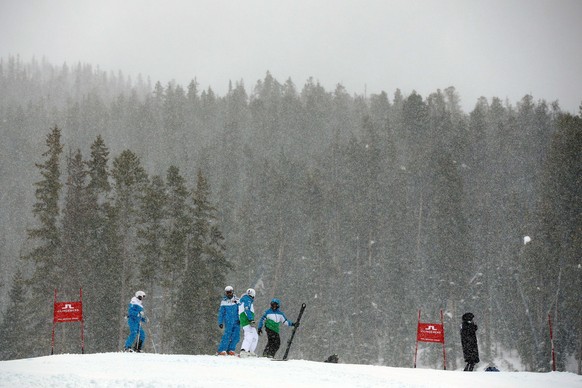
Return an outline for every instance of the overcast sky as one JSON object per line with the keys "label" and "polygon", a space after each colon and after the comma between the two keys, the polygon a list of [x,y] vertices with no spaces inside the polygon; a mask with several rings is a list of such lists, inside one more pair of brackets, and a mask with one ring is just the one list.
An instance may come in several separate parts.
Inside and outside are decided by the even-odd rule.
{"label": "overcast sky", "polygon": [[120,71],[135,78],[139,74],[165,84],[173,79],[185,87],[195,76],[203,89],[210,87],[220,95],[225,95],[229,81],[243,81],[248,93],[268,70],[281,84],[290,77],[300,91],[308,78],[312,77],[330,91],[340,82],[350,94],[370,94],[385,91],[392,97],[398,87],[408,96],[414,89],[424,97],[438,89],[454,86],[460,95],[464,111],[471,112],[479,96],[507,98],[514,106],[525,94],[532,94],[535,100],[559,101],[562,109],[577,114],[582,100],[582,0],[353,0],[78,0],[0,0],[0,58],[18,54],[24,62],[45,58],[54,65],[88,63],[106,71]]}

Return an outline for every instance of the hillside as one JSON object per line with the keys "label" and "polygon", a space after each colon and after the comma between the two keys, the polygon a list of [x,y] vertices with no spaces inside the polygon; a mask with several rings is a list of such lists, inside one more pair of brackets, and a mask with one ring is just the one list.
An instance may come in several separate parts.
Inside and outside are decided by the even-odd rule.
{"label": "hillside", "polygon": [[240,387],[244,386],[261,387],[388,387],[494,387],[499,388],[512,387],[544,388],[549,387],[572,388],[582,386],[582,376],[561,372],[541,373],[519,372],[475,372],[471,373],[425,369],[398,368],[379,366],[324,363],[300,360],[292,360],[285,362],[274,362],[266,358],[244,359],[233,357],[116,353],[104,353],[85,355],[60,355],[0,362],[0,387],[206,387]]}

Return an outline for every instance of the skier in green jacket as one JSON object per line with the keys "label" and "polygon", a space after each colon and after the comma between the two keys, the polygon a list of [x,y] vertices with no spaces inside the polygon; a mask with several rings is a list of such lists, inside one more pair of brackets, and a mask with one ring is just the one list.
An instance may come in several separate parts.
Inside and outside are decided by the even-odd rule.
{"label": "skier in green jacket", "polygon": [[282,323],[288,326],[295,326],[294,323],[287,319],[284,313],[280,310],[281,304],[280,300],[276,298],[273,298],[270,304],[270,308],[264,312],[259,322],[258,329],[258,335],[262,334],[263,323],[267,333],[268,341],[263,353],[263,357],[273,358],[278,350],[281,342],[279,333],[280,331],[280,324]]}

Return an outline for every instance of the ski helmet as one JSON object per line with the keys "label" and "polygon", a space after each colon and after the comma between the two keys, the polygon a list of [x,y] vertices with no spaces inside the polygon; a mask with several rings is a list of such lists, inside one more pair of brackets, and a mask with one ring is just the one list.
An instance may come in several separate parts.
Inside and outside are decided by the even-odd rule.
{"label": "ski helmet", "polygon": [[470,313],[466,313],[462,316],[462,320],[465,322],[469,322],[473,320],[474,318],[474,314]]}
{"label": "ski helmet", "polygon": [[146,296],[145,292],[143,291],[138,291],[135,293],[135,297],[136,297],[141,300]]}
{"label": "ski helmet", "polygon": [[250,288],[246,291],[246,294],[252,297],[253,298],[255,297],[256,293],[254,289]]}
{"label": "ski helmet", "polygon": [[224,293],[233,292],[233,290],[234,290],[232,286],[226,286],[224,290],[226,292]]}
{"label": "ski helmet", "polygon": [[[281,307],[281,303],[279,299],[277,298],[273,298],[271,301],[271,306],[273,309],[280,308]],[[273,305],[277,305],[277,307],[275,308],[273,306]]]}

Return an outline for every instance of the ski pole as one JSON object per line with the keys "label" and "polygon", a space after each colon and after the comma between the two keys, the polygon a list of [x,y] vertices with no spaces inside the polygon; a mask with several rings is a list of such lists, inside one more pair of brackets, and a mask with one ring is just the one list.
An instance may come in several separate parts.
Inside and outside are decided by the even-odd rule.
{"label": "ski pole", "polygon": [[137,317],[139,318],[138,323],[138,330],[136,340],[134,347],[136,351],[138,350],[139,346],[140,335],[141,329],[141,317]]}
{"label": "ski pole", "polygon": [[148,325],[145,325],[146,331],[151,340],[154,352],[154,353],[158,353],[157,352],[154,340],[153,339],[153,335],[152,337],[151,331]]}

